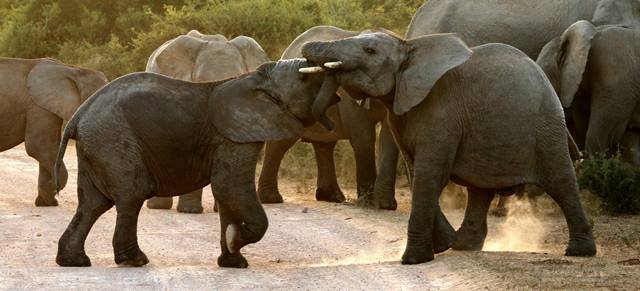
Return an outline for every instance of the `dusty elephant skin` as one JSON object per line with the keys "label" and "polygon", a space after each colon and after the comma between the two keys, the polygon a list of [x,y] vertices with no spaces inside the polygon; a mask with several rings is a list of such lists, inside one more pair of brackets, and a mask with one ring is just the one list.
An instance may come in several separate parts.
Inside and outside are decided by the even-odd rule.
{"label": "dusty elephant skin", "polygon": [[565,108],[570,108],[574,122],[574,135],[577,142],[587,153],[613,153],[621,146],[625,159],[640,167],[640,83],[640,30],[618,26],[602,26],[597,28],[587,21],[580,21],[568,28],[564,33],[547,44],[542,51],[537,62],[548,76]]}
{"label": "dusty elephant skin", "polygon": [[[166,42],[153,52],[147,63],[146,71],[160,74],[182,80],[196,82],[209,82],[222,80],[240,75],[255,70],[262,64],[269,61],[268,57],[262,48],[254,39],[244,36],[239,36],[230,40],[221,35],[205,35],[196,30],[192,30],[188,34],[179,36]],[[202,213],[202,189],[197,190],[180,196],[178,204],[177,211],[185,213]],[[147,202],[147,207],[154,209],[171,209],[174,198],[154,197]]]}
{"label": "dusty elephant skin", "polygon": [[[281,203],[283,198],[278,189],[278,170],[285,153],[300,139],[306,142],[311,142],[315,153],[318,170],[316,199],[320,201],[343,202],[345,198],[338,184],[333,154],[336,142],[342,139],[348,139],[354,151],[356,166],[357,192],[360,205],[371,206],[382,209],[394,210],[397,206],[394,195],[396,170],[398,152],[388,130],[388,125],[385,121],[386,110],[381,102],[374,101],[366,106],[361,106],[341,88],[338,93],[342,99],[336,105],[329,108],[327,114],[334,124],[333,130],[328,130],[319,123],[306,129],[299,138],[277,141],[271,141],[266,143],[264,164],[259,178],[258,193],[263,203]],[[358,35],[362,32],[345,30],[331,26],[316,26],[299,35],[283,53],[282,59],[289,59],[301,57],[302,46],[308,41],[324,41],[337,40]],[[376,125],[382,121],[382,127],[379,140],[380,151],[377,164],[375,146],[376,140]]]}
{"label": "dusty elephant skin", "polygon": [[[432,261],[434,254],[451,246],[463,250],[481,250],[487,233],[486,215],[495,191],[530,184],[538,185],[556,201],[562,210],[569,226],[570,238],[565,255],[580,256],[595,256],[596,250],[590,226],[582,208],[568,144],[568,134],[561,105],[552,87],[538,66],[521,51],[505,44],[488,44],[469,49],[461,39],[452,34],[438,34],[406,40],[384,33],[374,33],[331,42],[310,42],[303,47],[303,55],[310,61],[331,69],[339,84],[349,91],[376,97],[386,103],[399,118],[399,128],[394,131],[403,150],[414,163],[412,206],[408,229],[408,242],[402,261],[405,265]],[[438,198],[449,179],[468,188],[469,199],[464,221],[456,233],[443,215],[438,203]],[[320,96],[317,103],[331,96]]]}
{"label": "dusty elephant skin", "polygon": [[[53,170],[61,133],[60,129],[64,120],[69,120],[80,104],[98,89],[107,83],[107,79],[101,72],[65,65],[54,59],[26,59],[0,58],[0,74],[4,82],[0,90],[0,131],[2,135],[0,139],[0,151],[4,151],[24,142],[28,155],[39,161],[38,194],[35,202],[35,206],[58,206],[55,196],[56,186],[53,177]],[[62,164],[60,168],[62,187],[66,184],[67,174],[66,167]]]}
{"label": "dusty elephant skin", "polygon": [[[230,80],[208,83],[193,83],[174,79],[151,73],[136,73],[119,78],[97,93],[79,109],[66,128],[58,158],[61,162],[69,138],[77,139],[78,173],[78,210],[59,241],[56,262],[62,266],[90,266],[90,261],[84,250],[84,242],[90,229],[99,216],[115,205],[117,214],[113,244],[116,264],[142,266],[149,261],[137,245],[137,216],[145,200],[154,196],[167,197],[201,188],[211,183],[215,199],[219,205],[222,253],[218,259],[218,266],[243,268],[249,266],[239,249],[260,240],[266,231],[268,220],[255,192],[255,169],[258,156],[264,141],[290,138],[299,135],[303,127],[313,123],[310,106],[323,83],[324,76],[306,76],[297,71],[308,64],[302,59],[263,64],[257,71]],[[335,97],[335,87],[333,92],[326,92]]]}

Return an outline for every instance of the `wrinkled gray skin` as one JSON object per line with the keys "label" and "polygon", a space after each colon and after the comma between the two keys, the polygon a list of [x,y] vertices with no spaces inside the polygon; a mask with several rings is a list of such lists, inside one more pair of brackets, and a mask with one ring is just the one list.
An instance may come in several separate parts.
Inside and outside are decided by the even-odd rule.
{"label": "wrinkled gray skin", "polygon": [[[254,39],[244,36],[239,36],[229,41],[223,35],[205,35],[196,30],[192,30],[186,35],[182,35],[166,42],[152,53],[147,63],[146,71],[160,74],[182,80],[196,82],[208,82],[222,80],[240,75],[254,70],[264,63],[269,61],[268,57],[262,48]],[[202,188],[193,192],[179,196],[177,211],[187,213],[202,213]],[[173,198],[153,197],[147,203],[147,207],[154,209],[171,209]]]}
{"label": "wrinkled gray skin", "polygon": [[[565,255],[580,256],[594,256],[596,249],[590,226],[582,209],[568,143],[570,138],[565,124],[563,110],[553,88],[537,65],[521,51],[505,44],[487,44],[470,49],[454,34],[424,36],[406,41],[384,33],[373,33],[334,42],[314,42],[306,44],[303,49],[303,56],[315,64],[337,61],[343,62],[341,67],[332,71],[338,83],[356,96],[369,95],[383,101],[395,113],[398,127],[392,126],[402,151],[413,165],[412,206],[409,223],[407,247],[402,259],[402,264],[415,264],[432,260],[435,254],[451,247],[463,250],[481,250],[487,233],[486,215],[495,191],[512,191],[526,184],[538,185],[556,201],[562,210],[569,226],[570,238]],[[468,208],[462,225],[456,233],[440,210],[438,196],[450,179],[458,184],[466,186],[469,192]],[[316,99],[315,103],[326,103],[323,96]]]}
{"label": "wrinkled gray skin", "polygon": [[268,220],[255,191],[255,167],[264,141],[291,138],[299,135],[304,127],[315,122],[311,114],[311,105],[323,82],[324,75],[304,76],[297,70],[308,65],[303,59],[263,64],[257,71],[230,80],[210,83],[191,83],[151,73],[136,73],[119,78],[98,92],[80,108],[66,128],[58,157],[60,163],[68,138],[77,139],[78,171],[78,209],[67,229],[60,239],[56,261],[60,266],[90,266],[90,261],[84,250],[84,242],[90,229],[99,216],[115,205],[117,217],[113,242],[116,264],[138,266],[148,263],[148,259],[138,246],[136,233],[138,215],[145,200],[153,196],[168,197],[198,189],[210,183],[219,208],[221,227],[221,255],[218,259],[218,266],[243,268],[249,265],[239,250],[246,245],[259,241],[267,230]]}
{"label": "wrinkled gray skin", "polygon": [[[329,131],[319,123],[311,127],[305,129],[300,138],[267,142],[264,162],[258,185],[258,193],[263,203],[280,203],[284,200],[278,189],[278,172],[283,155],[300,139],[312,143],[316,157],[318,171],[316,197],[320,201],[343,202],[345,198],[337,182],[333,153],[337,141],[341,139],[348,139],[353,148],[357,169],[357,191],[360,204],[373,206],[377,208],[394,210],[397,206],[394,196],[397,157],[398,153],[387,128],[387,124],[383,122],[379,142],[380,152],[378,164],[380,173],[376,176],[375,143],[376,139],[375,125],[379,122],[384,121],[387,111],[379,101],[370,102],[368,108],[359,105],[344,91],[340,90],[341,101],[327,110],[329,118],[334,121],[335,127],[333,131]],[[301,57],[302,46],[308,41],[325,41],[336,40],[358,35],[361,32],[347,31],[331,26],[317,26],[308,30],[296,38],[285,51],[281,59],[288,59]]]}
{"label": "wrinkled gray skin", "polygon": [[640,167],[640,30],[614,26],[595,27],[587,21],[579,21],[568,28],[564,33],[547,44],[542,51],[537,62],[548,76],[565,108],[570,108],[575,126],[574,135],[578,144],[591,154],[598,152],[612,154],[622,145],[623,156]]}
{"label": "wrinkled gray skin", "polygon": [[[578,20],[593,20],[596,25],[611,24],[617,24],[640,28],[640,0],[572,0],[550,1],[512,0],[511,1],[491,0],[458,1],[448,0],[429,0],[415,14],[407,31],[406,38],[411,38],[438,33],[456,33],[471,47],[489,43],[502,43],[511,45],[521,50],[534,60],[537,58],[543,46],[557,36],[561,35],[565,29]],[[502,195],[498,207],[490,213],[501,216],[506,215],[507,210],[504,206],[508,197]],[[540,192],[536,189],[528,189],[528,192]]]}
{"label": "wrinkled gray skin", "polygon": [[[55,185],[53,177],[53,169],[60,138],[63,120],[69,120],[78,107],[92,94],[98,89],[107,83],[107,79],[103,73],[87,69],[65,65],[54,59],[26,59],[0,58],[0,74],[2,81],[0,92],[0,151],[5,151],[25,141],[26,153],[39,162],[38,193],[35,203],[36,206],[55,206],[59,204],[55,198]],[[61,164],[61,172],[62,188],[66,184],[67,174],[65,166]]]}

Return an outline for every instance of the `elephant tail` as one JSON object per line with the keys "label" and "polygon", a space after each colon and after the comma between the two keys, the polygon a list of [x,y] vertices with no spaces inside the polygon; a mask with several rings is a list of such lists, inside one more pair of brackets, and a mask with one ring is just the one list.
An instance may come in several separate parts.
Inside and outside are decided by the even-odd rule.
{"label": "elephant tail", "polygon": [[59,170],[63,163],[63,158],[65,154],[69,139],[71,138],[75,138],[76,134],[77,118],[72,118],[68,123],[64,131],[58,152],[57,158],[54,167],[53,172],[56,185],[56,195],[58,195],[61,189]]}
{"label": "elephant tail", "polygon": [[583,156],[578,147],[575,141],[567,129],[566,133],[567,135],[567,139],[570,155],[572,160],[575,161],[580,160]]}

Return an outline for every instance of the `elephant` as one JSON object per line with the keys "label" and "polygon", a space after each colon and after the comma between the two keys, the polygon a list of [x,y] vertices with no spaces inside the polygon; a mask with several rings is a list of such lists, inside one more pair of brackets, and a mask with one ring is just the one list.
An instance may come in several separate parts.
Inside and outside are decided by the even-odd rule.
{"label": "elephant", "polygon": [[[514,0],[510,1],[483,0],[464,1],[442,0],[429,0],[415,14],[404,37],[409,38],[438,33],[456,33],[471,47],[489,43],[502,43],[511,45],[521,50],[535,61],[544,45],[563,32],[568,27],[575,22],[581,20],[592,20],[599,25],[606,24],[616,24],[636,27],[640,27],[640,0],[577,0],[543,1]],[[491,214],[498,216],[504,216],[509,211],[504,207],[508,196],[501,196],[497,208],[492,210]],[[536,196],[541,193],[538,189],[528,187],[527,192]],[[572,123],[570,118],[567,122]]]}
{"label": "elephant", "polygon": [[[591,228],[581,204],[570,150],[576,148],[567,129],[561,104],[543,71],[526,54],[511,46],[503,44],[487,44],[470,48],[456,34],[435,34],[406,40],[394,35],[378,32],[330,42],[309,42],[303,48],[303,56],[309,61],[320,66],[315,69],[330,71],[324,82],[332,86],[334,82],[345,88],[355,99],[369,96],[382,100],[393,114],[389,115],[392,133],[403,156],[413,166],[412,203],[409,221],[407,246],[402,257],[402,264],[416,264],[434,260],[434,255],[451,247],[461,250],[481,250],[487,233],[487,213],[495,192],[516,192],[528,183],[539,186],[551,196],[561,208],[569,227],[570,239],[565,254],[571,256],[595,256],[596,248]],[[440,209],[438,198],[443,189],[450,180],[467,188],[469,200],[462,226],[455,232]],[[314,102],[314,115],[318,120],[324,117],[324,110],[334,97],[322,90]]]}
{"label": "elephant", "polygon": [[579,21],[572,25],[560,36],[549,42],[543,49],[537,61],[552,83],[563,106],[570,109],[574,124],[574,136],[579,146],[589,153],[614,153],[620,145],[628,141],[622,149],[627,160],[640,167],[640,145],[638,137],[640,136],[640,30],[611,25],[596,27],[588,21]]}
{"label": "elephant", "polygon": [[[57,60],[48,58],[34,59],[0,58],[0,75],[4,84],[0,90],[0,130],[3,134],[0,140],[0,152],[14,147],[24,141],[27,154],[37,160],[39,164],[38,185],[38,193],[35,202],[35,206],[57,206],[58,202],[55,196],[55,184],[53,178],[53,171],[56,154],[60,139],[63,121],[69,120],[79,106],[98,89],[107,83],[107,79],[103,73],[88,69],[66,65]],[[62,187],[66,186],[67,172],[65,166],[61,164],[61,173]]]}
{"label": "elephant", "polygon": [[[278,189],[278,172],[283,155],[300,139],[306,142],[311,142],[315,152],[318,170],[316,199],[320,201],[343,202],[345,198],[337,182],[333,153],[337,141],[341,139],[348,139],[353,149],[356,162],[357,184],[357,189],[359,204],[384,209],[395,210],[397,205],[394,195],[397,158],[397,150],[384,121],[386,114],[386,110],[380,102],[375,101],[368,103],[368,107],[359,105],[345,91],[340,90],[341,101],[337,105],[330,108],[328,114],[335,123],[335,127],[331,132],[319,124],[305,129],[301,136],[292,139],[266,142],[265,157],[259,180],[258,191],[262,203],[280,203],[284,201]],[[358,35],[362,32],[344,30],[333,26],[316,26],[299,35],[283,53],[282,59],[289,59],[301,57],[302,46],[309,41],[319,41],[336,40]],[[376,125],[379,121],[383,123],[379,141],[380,153],[378,163],[380,173],[376,172],[375,146],[376,138]]]}
{"label": "elephant", "polygon": [[246,268],[249,264],[239,251],[246,245],[258,242],[266,232],[268,220],[256,193],[255,180],[256,166],[264,141],[291,138],[299,135],[304,127],[314,123],[311,107],[316,96],[333,87],[324,85],[324,75],[309,76],[298,73],[299,69],[309,65],[305,60],[288,60],[263,64],[256,71],[223,81],[194,83],[175,79],[153,73],[134,73],[118,78],[99,91],[82,106],[66,126],[57,159],[57,166],[61,163],[69,139],[76,139],[78,163],[78,208],[68,227],[59,240],[56,261],[60,266],[90,266],[91,262],[84,249],[85,240],[90,229],[98,217],[115,205],[117,216],[113,243],[116,265],[141,266],[150,262],[137,243],[137,220],[143,203],[152,196],[169,197],[195,190],[211,184],[218,205],[221,225],[221,253],[217,262],[220,267]]}
{"label": "elephant", "polygon": [[[160,74],[185,81],[202,82],[222,80],[237,76],[254,70],[264,63],[269,61],[268,56],[259,44],[252,38],[245,36],[239,36],[230,40],[221,35],[205,35],[196,30],[192,30],[188,34],[179,36],[166,42],[152,53],[147,63],[146,71]],[[180,196],[177,211],[185,213],[202,213],[202,189],[198,189],[190,193]],[[172,198],[153,197],[147,203],[147,207],[154,209],[171,209],[173,202]]]}

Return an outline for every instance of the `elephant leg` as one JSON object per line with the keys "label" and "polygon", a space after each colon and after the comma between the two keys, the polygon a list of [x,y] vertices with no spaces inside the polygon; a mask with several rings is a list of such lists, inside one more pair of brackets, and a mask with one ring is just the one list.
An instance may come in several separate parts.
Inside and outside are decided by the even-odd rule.
{"label": "elephant leg", "polygon": [[576,143],[581,150],[585,150],[585,143],[587,131],[589,124],[590,106],[589,102],[589,98],[575,98],[573,103],[570,109],[572,122],[572,128],[570,128],[572,134]]}
{"label": "elephant leg", "polygon": [[388,127],[389,126],[385,119],[382,124],[379,140],[378,173],[375,182],[373,194],[373,202],[375,207],[379,209],[394,210],[397,208],[397,203],[395,199],[395,192],[396,174],[399,152]]}
{"label": "elephant leg", "polygon": [[496,207],[490,211],[490,214],[496,217],[503,217],[507,216],[508,212],[508,210],[506,207],[506,205],[510,199],[508,196],[499,195],[498,199],[498,203]]}
{"label": "elephant leg", "polygon": [[552,157],[543,157],[545,161],[551,161],[543,170],[544,176],[542,184],[543,190],[550,195],[559,206],[563,212],[569,228],[570,238],[568,246],[564,255],[571,256],[595,256],[596,252],[596,248],[592,233],[591,227],[587,219],[581,203],[578,187],[572,163],[568,155],[557,160],[557,154]]}
{"label": "elephant leg", "polygon": [[467,187],[468,193],[467,205],[463,222],[456,234],[456,241],[452,248],[459,250],[466,250],[479,251],[482,249],[487,233],[487,213],[494,197],[494,190],[482,189],[471,187]]}
{"label": "elephant leg", "polygon": [[153,197],[149,199],[148,199],[146,204],[148,209],[171,209],[173,204],[173,197]]}
{"label": "elephant leg", "polygon": [[410,216],[408,226],[408,236],[407,245],[402,258],[402,264],[416,264],[426,262],[433,260],[436,247],[433,243],[438,230],[442,224],[440,219],[447,219],[440,215],[439,196],[449,180],[449,176],[451,164],[448,160],[452,158],[442,144],[423,147],[418,150],[415,162],[415,173],[412,185],[412,203]]}
{"label": "elephant leg", "polygon": [[315,142],[312,143],[316,159],[318,170],[316,198],[319,201],[335,202],[339,203],[345,201],[345,197],[338,184],[336,174],[334,156],[334,151],[336,142],[323,143]]}
{"label": "elephant leg", "polygon": [[286,139],[288,140],[271,141],[267,142],[265,148],[265,152],[263,164],[258,183],[258,195],[262,203],[283,203],[283,198],[278,188],[278,174],[281,162],[285,154],[295,143],[299,139]]}
{"label": "elephant leg", "polygon": [[120,195],[119,197],[124,198],[116,202],[116,206],[117,214],[115,231],[113,239],[113,245],[115,257],[115,263],[119,265],[124,265],[137,267],[145,265],[149,262],[148,258],[139,248],[137,237],[137,225],[139,213],[144,202],[144,200],[136,197],[135,195],[127,196]]}
{"label": "elephant leg", "polygon": [[218,204],[221,226],[221,242],[222,252],[218,259],[218,265],[222,267],[247,268],[248,264],[240,252],[241,248],[248,244],[258,242],[264,235],[268,226],[267,216],[257,196],[255,186],[255,169],[261,144],[241,144],[225,143],[216,150],[213,164],[215,169],[212,173],[211,183],[216,200]]}
{"label": "elephant leg", "polygon": [[587,133],[585,149],[590,154],[600,153],[611,154],[618,150],[617,146],[619,145],[631,119],[635,106],[620,106],[624,103],[616,103],[617,99],[621,99],[632,100],[632,98],[621,98],[629,94],[624,92],[618,92],[617,90],[606,91],[606,94],[597,94],[591,98],[591,111]]}
{"label": "elephant leg", "polygon": [[203,213],[202,200],[202,193],[203,189],[198,189],[198,190],[179,196],[178,200],[177,211],[184,213]]}
{"label": "elephant leg", "polygon": [[[35,206],[57,206],[59,201],[55,198],[56,190],[56,183],[53,176],[55,163],[60,142],[60,135],[62,120],[53,114],[40,108],[34,108],[27,113],[27,123],[25,137],[25,145],[27,154],[37,160],[39,164],[38,187],[38,195],[35,202]],[[68,174],[64,164],[60,166],[60,173],[61,189],[65,186]]]}
{"label": "elephant leg", "polygon": [[59,240],[58,245],[58,250],[56,258],[56,263],[61,266],[91,266],[90,258],[86,255],[84,246],[87,235],[97,219],[105,212],[113,207],[114,203],[105,196],[95,187],[84,169],[84,163],[80,158],[79,163],[78,186],[78,206],[75,215],[64,233]]}
{"label": "elephant leg", "polygon": [[376,136],[375,127],[375,123],[371,122],[366,124],[354,132],[352,128],[350,132],[350,139],[349,139],[353,149],[356,162],[357,185],[357,189],[359,204],[368,206],[372,206],[373,202],[373,193],[377,174],[375,156],[375,142]]}

